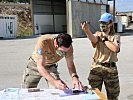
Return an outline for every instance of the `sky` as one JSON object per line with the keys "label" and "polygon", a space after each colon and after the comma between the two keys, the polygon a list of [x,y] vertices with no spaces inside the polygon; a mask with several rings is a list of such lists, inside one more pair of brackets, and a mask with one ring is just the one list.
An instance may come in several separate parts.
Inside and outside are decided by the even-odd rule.
{"label": "sky", "polygon": [[[116,11],[120,12],[124,12],[133,11],[133,0],[116,0],[115,5],[116,3],[116,8],[115,6],[116,10]],[[109,3],[112,5],[112,2]]]}

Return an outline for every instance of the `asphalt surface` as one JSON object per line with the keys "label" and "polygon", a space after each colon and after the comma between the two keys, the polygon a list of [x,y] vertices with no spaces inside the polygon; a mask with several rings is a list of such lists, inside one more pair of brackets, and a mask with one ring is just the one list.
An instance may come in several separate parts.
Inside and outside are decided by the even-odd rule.
{"label": "asphalt surface", "polygon": [[[34,46],[37,40],[37,37],[29,37],[31,38],[17,39],[0,39],[0,88],[19,87],[21,87],[21,82],[23,70],[24,70],[27,64],[29,56],[30,56],[34,48]],[[120,33],[121,35],[121,50],[119,54],[118,55],[118,60],[119,58],[118,64],[117,62],[118,67],[120,82],[121,91],[120,95],[119,100],[133,100],[133,99],[127,99],[127,96],[133,95],[133,32],[127,33]],[[77,73],[79,74],[80,79],[84,85],[87,85],[88,83],[87,79],[92,61],[92,57],[94,52],[94,50],[91,45],[90,41],[86,38],[75,38],[74,40],[73,38],[74,54],[74,61],[77,69]],[[71,79],[68,72],[65,61],[65,59],[63,59],[58,63],[59,66],[59,70],[61,78],[67,83],[70,88],[71,88]],[[42,78],[40,82],[38,87],[43,88],[47,88],[47,86],[45,80]],[[103,93],[106,93],[104,87],[103,88]]]}

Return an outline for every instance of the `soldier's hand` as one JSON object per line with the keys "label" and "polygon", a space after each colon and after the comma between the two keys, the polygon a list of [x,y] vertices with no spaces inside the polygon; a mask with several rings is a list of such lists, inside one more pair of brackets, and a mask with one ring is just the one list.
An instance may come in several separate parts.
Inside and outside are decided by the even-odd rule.
{"label": "soldier's hand", "polygon": [[97,30],[96,35],[100,37],[101,40],[106,36],[104,32],[100,32],[98,31]]}
{"label": "soldier's hand", "polygon": [[83,21],[82,23],[81,21],[81,26],[84,31],[85,31],[90,28],[88,26],[87,24],[88,22],[87,21]]}
{"label": "soldier's hand", "polygon": [[56,87],[57,88],[61,90],[69,89],[68,88],[68,87],[65,82],[64,82],[61,80],[56,80],[55,79],[54,84]]}
{"label": "soldier's hand", "polygon": [[83,86],[81,82],[79,81],[80,80],[75,77],[73,77],[72,87],[73,89],[77,88],[79,90],[83,90]]}

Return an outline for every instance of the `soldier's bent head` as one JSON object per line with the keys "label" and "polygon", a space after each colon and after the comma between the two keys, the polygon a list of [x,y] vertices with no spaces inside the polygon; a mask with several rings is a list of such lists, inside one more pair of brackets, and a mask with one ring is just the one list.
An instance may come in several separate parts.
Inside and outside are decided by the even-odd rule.
{"label": "soldier's bent head", "polygon": [[70,35],[65,33],[62,33],[58,35],[56,39],[57,44],[59,47],[64,46],[64,47],[69,48],[70,47],[72,43],[72,39]]}

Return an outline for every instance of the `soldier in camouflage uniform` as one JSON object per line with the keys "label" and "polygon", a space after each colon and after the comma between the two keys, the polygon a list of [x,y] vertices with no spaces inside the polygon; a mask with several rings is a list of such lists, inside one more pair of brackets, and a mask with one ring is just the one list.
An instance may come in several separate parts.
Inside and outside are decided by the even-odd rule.
{"label": "soldier in camouflage uniform", "polygon": [[89,83],[92,87],[93,88],[97,88],[101,91],[103,82],[105,84],[105,88],[107,93],[107,96],[108,100],[118,100],[118,98],[120,91],[119,80],[118,76],[118,72],[116,64],[117,60],[118,62],[117,53],[121,52],[120,51],[120,35],[114,31],[113,18],[112,14],[108,13],[104,13],[101,17],[99,21],[100,23],[100,27],[101,31],[99,33],[99,31],[94,34],[90,31],[88,24],[87,26],[87,21],[83,22],[81,25],[82,28],[85,32],[87,36],[91,42],[93,47],[97,49],[96,50],[93,59],[94,60],[91,66],[90,74],[89,75],[88,79]]}
{"label": "soldier in camouflage uniform", "polygon": [[[40,36],[35,47],[35,49],[32,55],[29,59],[28,65],[24,71],[23,78],[22,87],[25,88],[36,88],[41,78],[43,77],[45,78],[47,83],[48,83],[49,88],[67,89],[68,88],[67,84],[60,79],[59,74],[57,70],[57,65],[56,63],[64,57],[65,57],[67,64],[69,72],[72,78],[72,84],[73,88],[77,88],[80,90],[82,90],[82,85],[78,78],[78,75],[77,75],[75,66],[73,60],[73,52],[72,39],[70,35],[68,34],[64,34],[62,33],[57,36],[50,35],[50,34]],[[64,67],[63,65],[62,67]]]}

